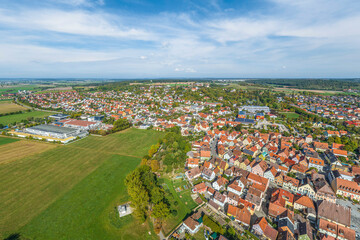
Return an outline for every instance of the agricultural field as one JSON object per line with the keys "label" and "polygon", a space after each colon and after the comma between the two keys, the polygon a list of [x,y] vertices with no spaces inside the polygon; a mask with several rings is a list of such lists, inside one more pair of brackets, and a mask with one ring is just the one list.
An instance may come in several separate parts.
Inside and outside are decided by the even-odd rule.
{"label": "agricultural field", "polygon": [[282,112],[281,114],[285,115],[287,118],[292,119],[297,119],[300,115],[294,112]]}
{"label": "agricultural field", "polygon": [[49,116],[55,113],[40,111],[32,111],[30,112],[25,112],[17,114],[2,116],[0,118],[0,124],[6,125],[15,123],[16,122],[20,122],[21,120],[25,120],[30,117],[37,118],[41,118]]}
{"label": "agricultural field", "polygon": [[[139,225],[135,219],[125,223],[119,224],[119,219],[114,213],[114,209],[117,204],[127,201],[128,197],[124,183],[125,176],[140,163],[141,158],[146,152],[163,134],[155,131],[131,129],[104,137],[90,136],[73,144],[59,145],[54,148],[41,153],[22,158],[5,164],[0,164],[0,180],[2,184],[0,190],[0,237],[6,237],[12,234],[18,234],[26,238],[47,239],[119,239],[141,238],[146,239],[153,236],[147,233],[152,230],[150,224]],[[85,147],[88,143],[90,147]],[[132,231],[136,227],[137,231]]]}
{"label": "agricultural field", "polygon": [[[180,180],[171,180],[167,178],[161,178],[160,180],[163,184],[165,191],[167,200],[168,199],[171,206],[171,210],[175,209],[177,213],[176,215],[170,214],[170,216],[163,224],[164,234],[167,235],[185,218],[187,214],[191,213],[192,209],[193,209],[198,205],[191,199],[191,189],[189,188],[185,189],[186,181]],[[176,191],[177,188],[181,187],[180,191]]]}
{"label": "agricultural field", "polygon": [[0,137],[0,154],[1,152],[0,160],[0,164],[8,163],[11,161],[15,161],[31,155],[38,154],[42,152],[44,152],[53,148],[57,146],[54,144],[44,143],[28,140],[21,140],[17,139]]}
{"label": "agricultural field", "polygon": [[12,101],[1,101],[0,104],[0,114],[2,114],[14,112],[20,111],[27,110],[27,108],[21,106],[11,102]]}
{"label": "agricultural field", "polygon": [[17,86],[12,86],[0,87],[0,95],[3,94],[16,93],[19,91],[17,90],[22,90],[35,91],[40,89],[42,89],[38,87],[40,86],[34,85],[15,85]]}
{"label": "agricultural field", "polygon": [[0,135],[0,146],[5,144],[12,143],[20,140],[13,138],[1,137]]}

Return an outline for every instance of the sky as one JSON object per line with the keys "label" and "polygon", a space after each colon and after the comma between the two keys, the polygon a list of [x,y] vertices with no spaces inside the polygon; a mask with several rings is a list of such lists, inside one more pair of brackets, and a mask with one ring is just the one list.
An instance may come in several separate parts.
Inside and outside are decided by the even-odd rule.
{"label": "sky", "polygon": [[190,78],[194,77],[233,78],[333,78],[360,77],[360,0],[354,0],[185,0],[10,0],[0,0],[0,78]]}

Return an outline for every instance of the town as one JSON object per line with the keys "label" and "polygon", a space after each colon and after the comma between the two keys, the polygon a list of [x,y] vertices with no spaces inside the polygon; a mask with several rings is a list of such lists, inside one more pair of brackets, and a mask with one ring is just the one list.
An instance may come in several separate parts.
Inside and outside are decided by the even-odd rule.
{"label": "town", "polygon": [[359,141],[360,101],[358,95],[328,96],[317,94],[271,92],[267,90],[250,91],[230,88],[226,85],[195,81],[178,84],[164,84],[151,83],[141,84],[128,84],[124,89],[114,90],[110,89],[86,91],[82,90],[52,91],[41,93],[34,91],[20,91],[13,95],[13,104],[41,111],[48,111],[48,116],[39,120],[29,119],[3,124],[3,135],[19,137],[37,141],[71,144],[91,135],[105,136],[130,127],[147,131],[168,132],[178,128],[182,139],[191,145],[186,154],[176,158],[176,164],[171,165],[159,157],[165,149],[161,144],[141,164],[151,166],[152,171],[162,178],[173,180],[179,179],[185,183],[179,190],[189,189],[194,208],[169,231],[160,230],[168,218],[164,216],[159,226],[160,238],[175,239],[272,239],[360,239],[360,188]]}

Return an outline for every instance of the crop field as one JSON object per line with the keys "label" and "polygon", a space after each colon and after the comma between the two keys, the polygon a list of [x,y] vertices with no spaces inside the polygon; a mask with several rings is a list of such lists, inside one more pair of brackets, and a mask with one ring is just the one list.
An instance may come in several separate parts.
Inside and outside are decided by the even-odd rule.
{"label": "crop field", "polygon": [[[44,143],[27,140],[21,140],[19,141],[18,139],[6,138],[0,137],[0,164],[2,164],[7,163],[11,161],[15,161],[19,159],[43,152],[55,147],[56,145],[54,144]],[[2,140],[5,139],[7,140]]]}
{"label": "crop field", "polygon": [[6,101],[2,101],[1,103],[0,101],[0,114],[15,112],[20,111],[27,110],[27,108],[21,106],[11,102]]}
{"label": "crop field", "polygon": [[[163,133],[145,130],[130,129],[123,132],[103,137],[92,136],[69,145],[60,145],[47,151],[4,164],[0,164],[0,216],[0,237],[6,237],[12,234],[19,234],[27,238],[34,239],[116,239],[120,238],[127,239],[131,236],[135,238],[144,238],[148,236],[149,226],[145,224],[140,226],[135,219],[120,226],[112,223],[111,216],[117,204],[127,201],[127,195],[124,183],[124,177],[140,163],[140,157],[130,157],[134,156],[142,156],[145,149],[156,143]],[[103,146],[112,143],[112,148]],[[113,152],[124,152],[125,156]],[[126,144],[128,140],[132,141],[130,145]],[[136,227],[137,231],[132,231]],[[145,135],[148,139],[144,140]]]}
{"label": "crop field", "polygon": [[42,118],[51,115],[55,113],[40,111],[32,111],[30,112],[26,112],[18,114],[9,115],[0,117],[0,124],[6,125],[15,123],[16,122],[20,122],[21,120],[25,120],[30,117],[37,118]]}
{"label": "crop field", "polygon": [[1,137],[0,135],[0,146],[5,144],[12,143],[20,140],[13,138]]}

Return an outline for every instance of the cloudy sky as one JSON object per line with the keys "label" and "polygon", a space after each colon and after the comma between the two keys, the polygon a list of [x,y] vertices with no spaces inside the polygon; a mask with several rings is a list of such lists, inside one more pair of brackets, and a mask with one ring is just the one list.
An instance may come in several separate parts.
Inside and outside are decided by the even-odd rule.
{"label": "cloudy sky", "polygon": [[0,0],[0,77],[74,77],[117,78],[198,77],[360,77],[360,0],[177,0],[9,0]]}

